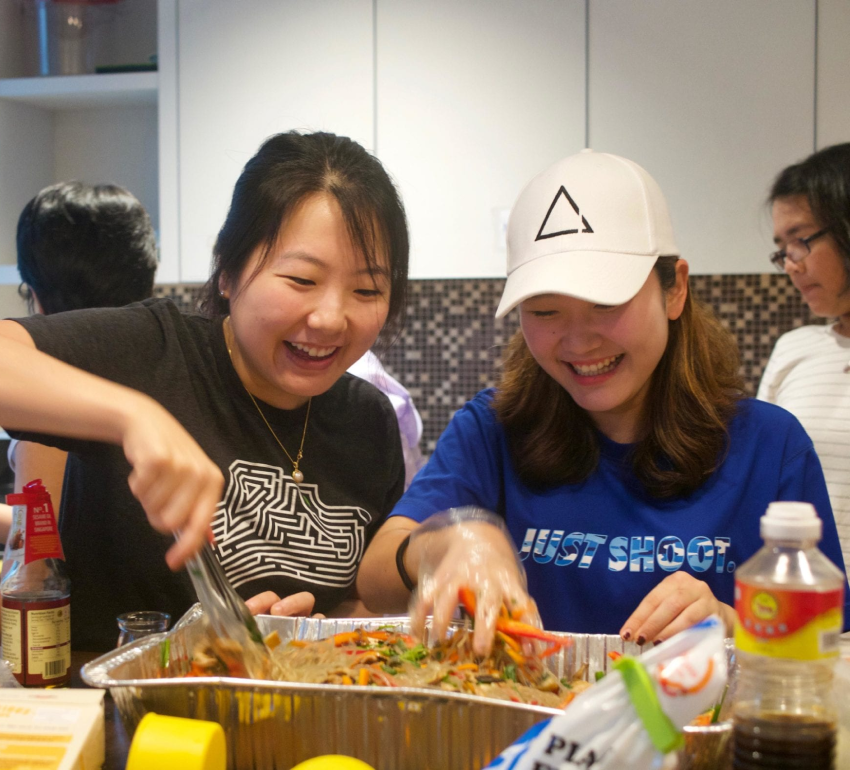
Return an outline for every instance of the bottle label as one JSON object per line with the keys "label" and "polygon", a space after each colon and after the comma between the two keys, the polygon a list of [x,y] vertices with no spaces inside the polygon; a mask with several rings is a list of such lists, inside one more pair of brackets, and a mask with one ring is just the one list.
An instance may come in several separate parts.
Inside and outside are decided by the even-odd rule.
{"label": "bottle label", "polygon": [[13,670],[19,682],[27,686],[43,686],[61,684],[68,680],[71,661],[70,628],[70,597],[44,601],[20,601],[4,596],[2,600],[2,637],[4,654],[13,666]]}
{"label": "bottle label", "polygon": [[40,496],[32,496],[26,509],[26,524],[24,542],[24,565],[42,559],[53,558],[65,560],[55,516],[49,495]]}
{"label": "bottle label", "polygon": [[735,606],[737,617],[735,632],[735,645],[741,651],[763,656],[801,660],[818,660],[837,657],[839,653],[839,637],[843,624],[843,588],[825,592],[791,590],[747,584],[736,580],[735,593]]}
{"label": "bottle label", "polygon": [[2,623],[2,630],[0,634],[2,641],[2,650],[4,659],[10,663],[14,674],[19,678],[23,670],[22,637],[22,614],[20,610],[9,608],[4,600],[0,615],[0,623]]}

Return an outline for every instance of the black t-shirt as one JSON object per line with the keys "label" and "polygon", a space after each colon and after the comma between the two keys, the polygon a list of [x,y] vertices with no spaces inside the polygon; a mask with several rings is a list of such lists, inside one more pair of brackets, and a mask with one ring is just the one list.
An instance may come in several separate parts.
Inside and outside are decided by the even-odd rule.
{"label": "black t-shirt", "polygon": [[[282,596],[306,589],[316,596],[315,612],[327,612],[351,594],[358,565],[367,544],[403,492],[404,465],[396,418],[387,397],[367,382],[346,373],[327,393],[313,398],[300,467],[305,476],[300,488],[291,480],[292,466],[261,418],[233,368],[225,344],[221,321],[181,312],[168,300],[150,300],[124,308],[87,310],[17,320],[28,330],[38,349],[82,369],[150,395],[176,417],[225,475],[225,494],[213,521],[217,554],[232,584],[245,599],[267,589]],[[174,539],[153,531],[126,481],[131,470],[120,446],[14,431],[13,436],[51,445],[69,452],[61,510],[60,530],[72,584],[72,647],[95,651],[113,648],[117,637],[116,615],[137,610],[167,610],[175,621],[196,599],[188,574],[170,572],[163,558]],[[294,457],[300,444],[307,406],[285,411],[257,401],[282,444]]]}

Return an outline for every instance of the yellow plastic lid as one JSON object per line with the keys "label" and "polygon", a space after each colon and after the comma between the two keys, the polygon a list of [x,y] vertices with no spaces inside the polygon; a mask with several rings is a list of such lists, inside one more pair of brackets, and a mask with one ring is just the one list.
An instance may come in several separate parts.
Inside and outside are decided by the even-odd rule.
{"label": "yellow plastic lid", "polygon": [[130,747],[126,770],[149,770],[153,768],[160,770],[226,770],[226,748],[224,731],[218,723],[147,713],[138,725]]}
{"label": "yellow plastic lid", "polygon": [[358,759],[352,757],[341,755],[324,755],[303,762],[291,769],[294,770],[374,770],[374,768]]}

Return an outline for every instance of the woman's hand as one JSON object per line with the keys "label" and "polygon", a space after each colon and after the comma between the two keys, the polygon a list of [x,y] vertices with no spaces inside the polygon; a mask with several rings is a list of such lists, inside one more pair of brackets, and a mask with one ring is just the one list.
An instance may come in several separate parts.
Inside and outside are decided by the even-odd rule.
{"label": "woman's hand", "polygon": [[155,401],[137,393],[138,398],[124,420],[121,441],[126,458],[133,468],[128,480],[130,488],[143,507],[151,526],[161,532],[179,532],[179,539],[166,553],[166,560],[172,570],[177,570],[211,537],[210,526],[216,507],[221,499],[224,481],[222,473],[174,417]]}
{"label": "woman's hand", "polygon": [[[281,599],[277,594],[271,591],[265,591],[247,600],[246,604],[253,615],[264,614],[279,616],[309,617],[315,603],[315,597],[309,592],[301,592],[287,596]],[[325,617],[320,615],[312,617]]]}
{"label": "woman's hand", "polygon": [[666,640],[675,634],[703,620],[711,614],[716,614],[725,622],[727,635],[731,635],[734,628],[735,611],[732,607],[717,600],[708,585],[685,572],[677,572],[667,577],[648,594],[624,624],[620,632],[622,638],[642,644],[648,641],[655,642]]}
{"label": "woman's hand", "polygon": [[418,564],[419,584],[411,614],[414,629],[421,633],[428,613],[433,612],[432,632],[436,638],[443,638],[459,602],[460,588],[470,588],[476,600],[473,650],[481,656],[489,654],[495,634],[496,619],[503,603],[521,621],[540,625],[536,606],[525,591],[525,578],[513,545],[500,526],[481,520],[459,522],[436,530],[425,527],[413,533],[410,543],[411,561]]}

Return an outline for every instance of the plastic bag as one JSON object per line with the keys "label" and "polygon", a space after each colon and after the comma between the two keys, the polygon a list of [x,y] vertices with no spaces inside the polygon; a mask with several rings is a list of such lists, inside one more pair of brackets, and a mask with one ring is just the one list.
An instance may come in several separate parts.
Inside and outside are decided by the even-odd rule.
{"label": "plastic bag", "polygon": [[636,659],[625,658],[603,680],[574,699],[564,713],[535,726],[487,767],[502,770],[571,770],[575,768],[592,768],[596,770],[658,770],[667,766],[665,755],[681,746],[681,728],[712,707],[721,697],[727,678],[727,661],[724,645],[724,625],[717,616],[710,617]]}
{"label": "plastic bag", "polygon": [[[23,687],[18,681],[13,672],[13,665],[8,661],[4,660],[0,660],[0,688],[21,688]],[[0,657],[2,654],[2,650],[0,650]]]}
{"label": "plastic bag", "polygon": [[496,618],[503,604],[515,614],[515,619],[537,626],[541,626],[535,603],[527,594],[525,572],[503,518],[482,508],[468,506],[452,509],[432,516],[411,534],[410,543],[416,545],[421,554],[418,575],[418,586],[411,599],[410,613],[414,629],[421,635],[424,631],[426,616],[433,613],[432,631],[434,640],[443,638],[457,609],[459,589],[469,589],[476,597],[474,645],[478,655],[487,656],[495,631]]}

